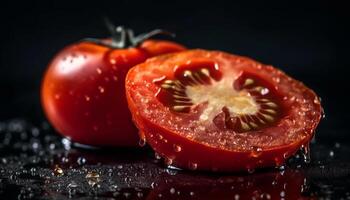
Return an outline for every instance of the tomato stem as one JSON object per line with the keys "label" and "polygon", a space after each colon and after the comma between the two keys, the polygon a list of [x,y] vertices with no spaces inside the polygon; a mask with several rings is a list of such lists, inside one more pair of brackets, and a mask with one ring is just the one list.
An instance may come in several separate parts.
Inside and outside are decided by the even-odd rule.
{"label": "tomato stem", "polygon": [[135,36],[133,30],[125,27],[123,26],[115,26],[108,18],[104,18],[104,21],[107,28],[111,34],[111,41],[101,39],[91,38],[86,38],[81,41],[89,42],[115,49],[120,49],[130,47],[136,47],[142,43],[144,41],[152,37],[160,34],[167,35],[172,36],[170,37],[175,37],[175,34],[165,30],[161,29],[156,29],[149,32],[145,33]]}

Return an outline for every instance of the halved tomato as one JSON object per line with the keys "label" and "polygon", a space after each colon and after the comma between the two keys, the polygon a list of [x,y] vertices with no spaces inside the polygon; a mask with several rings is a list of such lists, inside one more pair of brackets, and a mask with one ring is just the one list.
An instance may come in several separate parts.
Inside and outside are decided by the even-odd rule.
{"label": "halved tomato", "polygon": [[307,146],[313,135],[322,115],[322,109],[319,99],[314,92],[298,81],[293,79],[274,67],[265,65],[248,58],[217,51],[191,50],[183,52],[153,58],[131,69],[128,73],[126,80],[127,100],[135,122],[140,131],[141,137],[145,139],[157,153],[166,159],[167,164],[194,170],[232,171],[249,170],[262,167],[282,165],[286,159],[292,155],[303,146]]}

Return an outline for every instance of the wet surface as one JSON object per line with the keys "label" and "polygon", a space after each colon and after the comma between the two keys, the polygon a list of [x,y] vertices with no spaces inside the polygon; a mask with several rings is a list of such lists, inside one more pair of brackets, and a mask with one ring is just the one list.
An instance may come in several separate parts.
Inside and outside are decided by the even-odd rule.
{"label": "wet surface", "polygon": [[72,147],[68,141],[59,137],[45,121],[34,125],[27,121],[18,119],[0,122],[0,199],[168,199],[286,199],[350,199],[350,149],[346,143],[325,141],[313,141],[311,145],[311,162],[307,164],[304,161],[303,151],[289,160],[288,164],[277,169],[267,169],[235,174],[218,174],[180,170],[165,166],[164,161],[155,156],[152,150],[147,146],[137,149],[85,149]]}

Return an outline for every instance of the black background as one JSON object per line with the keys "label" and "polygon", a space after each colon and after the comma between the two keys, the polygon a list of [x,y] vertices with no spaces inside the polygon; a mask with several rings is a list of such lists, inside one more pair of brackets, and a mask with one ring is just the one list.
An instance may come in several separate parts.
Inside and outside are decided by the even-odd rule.
{"label": "black background", "polygon": [[349,24],[349,14],[346,4],[338,1],[256,1],[228,2],[213,1],[209,2],[173,1],[126,1],[116,0],[111,2],[101,1],[90,2],[86,1],[45,1],[14,1],[1,4],[1,14],[0,91],[0,121],[19,117],[23,117],[35,122],[43,120],[44,116],[41,109],[39,96],[41,79],[47,64],[54,55],[64,46],[86,37],[107,37],[108,33],[101,20],[102,16],[109,16],[117,25],[122,24],[134,29],[137,34],[156,28],[163,28],[177,33],[177,41],[191,48],[217,49],[237,54],[248,56],[267,64],[271,64],[280,68],[295,78],[301,80],[308,86],[315,90],[322,98],[326,116],[319,129],[318,137],[337,140],[349,141],[348,130],[349,112],[348,93],[350,88],[348,74],[349,42],[348,38],[349,32],[346,28]]}

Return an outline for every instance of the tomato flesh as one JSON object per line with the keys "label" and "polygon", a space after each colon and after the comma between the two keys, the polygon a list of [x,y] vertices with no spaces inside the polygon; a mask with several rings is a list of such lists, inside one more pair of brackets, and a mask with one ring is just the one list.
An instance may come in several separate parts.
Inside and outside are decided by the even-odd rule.
{"label": "tomato flesh", "polygon": [[194,169],[229,171],[243,170],[260,167],[280,165],[303,145],[308,143],[312,137],[315,129],[320,120],[322,109],[318,98],[312,90],[275,68],[261,64],[251,59],[216,51],[193,50],[181,53],[168,55],[150,59],[146,62],[135,67],[128,73],[126,85],[128,102],[135,122],[141,132],[141,136],[145,138],[152,147],[171,164],[180,167]]}

